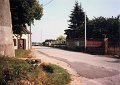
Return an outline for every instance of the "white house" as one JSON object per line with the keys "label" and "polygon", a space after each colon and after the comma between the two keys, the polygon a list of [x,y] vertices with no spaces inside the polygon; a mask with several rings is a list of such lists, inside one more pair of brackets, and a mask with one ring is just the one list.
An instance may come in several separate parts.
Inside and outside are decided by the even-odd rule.
{"label": "white house", "polygon": [[31,33],[28,29],[24,29],[22,35],[21,39],[19,35],[18,37],[18,34],[13,34],[14,48],[15,49],[24,49],[28,50],[31,49]]}

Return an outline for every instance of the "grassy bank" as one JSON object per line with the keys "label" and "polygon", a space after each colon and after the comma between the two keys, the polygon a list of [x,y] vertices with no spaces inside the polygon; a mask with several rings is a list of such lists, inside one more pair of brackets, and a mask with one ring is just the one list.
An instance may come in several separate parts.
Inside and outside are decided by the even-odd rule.
{"label": "grassy bank", "polygon": [[70,81],[70,76],[68,72],[67,74],[67,71],[60,67],[52,64],[45,65],[47,64],[42,64],[38,65],[39,61],[35,60],[36,61],[31,60],[27,59],[29,60],[22,60],[14,58],[0,57],[0,85],[9,85],[7,84],[14,85],[28,85],[25,83],[29,83],[33,85],[65,85],[69,83]]}

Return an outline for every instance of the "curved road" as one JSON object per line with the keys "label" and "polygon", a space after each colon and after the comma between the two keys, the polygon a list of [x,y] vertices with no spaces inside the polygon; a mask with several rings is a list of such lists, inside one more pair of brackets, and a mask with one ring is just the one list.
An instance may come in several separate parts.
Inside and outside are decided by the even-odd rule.
{"label": "curved road", "polygon": [[42,47],[35,47],[35,48],[38,52],[43,54],[49,57],[57,59],[63,61],[67,63],[80,75],[82,83],[82,85],[120,85],[120,59],[110,58],[104,56],[94,55],[86,54],[79,52],[75,52],[62,50],[48,47],[44,47],[40,46]]}

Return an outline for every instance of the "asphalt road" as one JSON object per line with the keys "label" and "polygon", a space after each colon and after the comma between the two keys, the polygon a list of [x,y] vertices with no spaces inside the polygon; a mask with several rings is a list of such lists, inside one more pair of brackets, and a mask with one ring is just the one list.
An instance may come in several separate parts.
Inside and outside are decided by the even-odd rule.
{"label": "asphalt road", "polygon": [[111,58],[103,56],[95,55],[86,54],[79,52],[75,52],[62,50],[48,47],[37,47],[36,50],[41,53],[49,57],[57,59],[65,62],[69,64],[71,67],[72,68],[77,71],[78,75],[79,74],[81,78],[81,84],[84,85],[120,85],[120,59]]}

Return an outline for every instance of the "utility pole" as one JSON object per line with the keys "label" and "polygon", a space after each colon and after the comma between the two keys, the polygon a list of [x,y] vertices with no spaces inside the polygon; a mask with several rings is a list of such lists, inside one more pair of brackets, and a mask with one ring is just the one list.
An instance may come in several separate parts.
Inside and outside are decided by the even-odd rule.
{"label": "utility pole", "polygon": [[120,15],[118,16],[119,28],[119,38],[118,42],[119,46],[119,58],[120,56]]}
{"label": "utility pole", "polygon": [[30,25],[30,49],[32,49],[32,34],[31,27],[31,23]]}
{"label": "utility pole", "polygon": [[42,42],[42,32],[43,32],[41,28],[41,44]]}
{"label": "utility pole", "polygon": [[85,15],[85,52],[86,50],[87,45],[87,41],[86,30],[86,13],[84,11]]}

